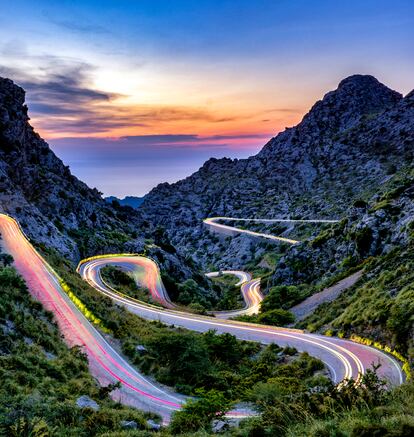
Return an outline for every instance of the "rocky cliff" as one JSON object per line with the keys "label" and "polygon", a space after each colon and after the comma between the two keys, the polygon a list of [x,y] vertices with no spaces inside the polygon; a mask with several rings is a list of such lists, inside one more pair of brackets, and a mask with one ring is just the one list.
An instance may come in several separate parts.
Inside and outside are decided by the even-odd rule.
{"label": "rocky cliff", "polygon": [[[376,167],[372,169],[372,160],[368,164],[371,172],[377,171],[380,166],[385,167],[386,173],[382,179],[363,190],[359,190],[359,183],[355,183],[354,192],[361,197],[349,204],[341,222],[328,232],[323,233],[306,243],[290,250],[275,275],[275,282],[297,282],[303,280],[314,280],[328,273],[346,259],[354,263],[370,256],[384,255],[397,248],[405,247],[409,244],[414,213],[413,197],[414,193],[414,93],[412,92],[390,109],[376,118],[374,123],[368,128],[361,129],[356,137],[361,144],[365,140],[366,148],[379,157]],[[301,258],[302,272],[290,267],[292,260]],[[360,163],[367,167],[367,163]]]}
{"label": "rocky cliff", "polygon": [[82,228],[105,231],[109,231],[117,227],[132,232],[131,223],[126,223],[117,217],[117,212],[105,203],[96,189],[92,189],[72,175],[69,169],[50,149],[47,143],[41,139],[29,124],[28,109],[24,104],[25,96],[24,90],[7,79],[0,79],[0,204],[3,211],[11,214],[20,220],[27,233],[36,240],[50,244],[58,249],[75,257],[79,255],[79,251],[70,234]]}

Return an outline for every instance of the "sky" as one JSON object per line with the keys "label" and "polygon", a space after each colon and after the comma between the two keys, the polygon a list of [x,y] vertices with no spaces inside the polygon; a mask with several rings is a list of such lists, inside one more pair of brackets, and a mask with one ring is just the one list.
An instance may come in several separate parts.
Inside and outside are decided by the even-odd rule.
{"label": "sky", "polygon": [[371,74],[390,87],[405,94],[414,87],[414,1],[350,0],[343,2],[328,0],[112,0],[53,1],[41,0],[0,0],[0,76],[8,77],[25,88],[32,125],[79,178],[107,195],[143,195],[160,182],[173,182],[194,173],[209,157],[243,158],[257,153],[268,140],[286,127],[298,123],[314,102],[336,87],[341,79],[352,74]]}

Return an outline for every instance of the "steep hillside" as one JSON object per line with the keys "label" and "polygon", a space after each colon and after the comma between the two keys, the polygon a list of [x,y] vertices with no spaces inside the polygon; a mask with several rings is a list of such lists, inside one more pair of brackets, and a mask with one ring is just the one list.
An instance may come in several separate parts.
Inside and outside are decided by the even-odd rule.
{"label": "steep hillside", "polygon": [[[374,192],[376,188],[400,168],[412,160],[413,142],[411,96],[405,98],[378,82],[374,77],[356,75],[343,80],[335,91],[330,92],[320,101],[316,103],[300,124],[281,133],[267,143],[259,154],[245,160],[211,159],[205,163],[201,169],[188,178],[174,184],[161,184],[146,196],[140,210],[147,219],[166,228],[172,243],[206,265],[214,260],[212,252],[224,252],[202,227],[202,219],[208,216],[265,217],[341,218],[346,215],[349,207],[362,193]],[[237,248],[226,255],[235,262],[241,264]],[[250,246],[250,242],[240,239],[239,244]]]}
{"label": "steep hillside", "polygon": [[[140,429],[149,428],[145,418],[155,417],[151,414],[145,414],[135,409],[124,407],[110,399],[108,395],[115,387],[99,387],[88,371],[87,358],[78,347],[68,348],[63,341],[52,314],[44,310],[38,302],[32,299],[23,280],[12,267],[5,265],[4,254],[1,254],[0,269],[0,375],[2,382],[0,389],[0,436],[90,436],[113,430],[121,433],[126,422],[134,420]],[[9,258],[7,264],[13,260]]]}
{"label": "steep hillside", "polygon": [[165,270],[178,281],[192,277],[195,269],[176,253],[174,249],[166,244],[164,240],[159,239],[167,249],[146,243],[145,239],[149,226],[142,222],[133,208],[116,204],[108,204],[96,189],[92,189],[75,177],[30,125],[24,90],[8,79],[0,78],[0,211],[9,214],[18,219],[24,230],[35,243],[56,249],[59,253],[75,263],[82,257],[108,252],[141,252],[145,251],[159,261]]}
{"label": "steep hillside", "polygon": [[357,270],[363,270],[362,278],[353,287],[342,294],[333,303],[321,305],[315,312],[298,325],[313,331],[329,332],[349,336],[355,334],[378,341],[398,350],[414,361],[414,254],[414,166],[409,166],[395,175],[367,202],[361,200],[355,201],[354,212],[330,230],[321,233],[298,247],[290,249],[280,261],[272,279],[273,290],[277,290],[282,283],[296,286],[290,289],[321,285],[332,282]]}
{"label": "steep hillside", "polygon": [[117,211],[106,204],[96,189],[92,189],[72,175],[69,169],[55,155],[29,124],[28,109],[24,104],[25,96],[24,90],[17,86],[7,79],[0,79],[0,205],[4,211],[13,215],[19,219],[29,235],[36,240],[52,245],[62,252],[76,257],[80,253],[70,234],[82,228],[87,228],[105,232],[117,228],[129,233],[133,231],[132,222],[133,216],[129,214],[129,223],[118,216]]}

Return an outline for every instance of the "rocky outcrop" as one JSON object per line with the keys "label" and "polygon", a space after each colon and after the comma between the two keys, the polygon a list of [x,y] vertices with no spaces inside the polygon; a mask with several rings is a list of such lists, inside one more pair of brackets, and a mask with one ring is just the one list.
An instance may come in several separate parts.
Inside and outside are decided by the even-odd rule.
{"label": "rocky outcrop", "polygon": [[86,395],[82,395],[76,400],[76,404],[78,408],[86,408],[91,409],[95,411],[99,411],[100,408],[97,402],[92,399],[88,396]]}

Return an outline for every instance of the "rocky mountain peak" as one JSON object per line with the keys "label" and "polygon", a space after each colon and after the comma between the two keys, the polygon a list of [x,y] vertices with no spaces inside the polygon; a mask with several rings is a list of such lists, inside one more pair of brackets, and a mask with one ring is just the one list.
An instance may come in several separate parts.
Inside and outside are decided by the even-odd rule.
{"label": "rocky mountain peak", "polygon": [[313,126],[315,123],[324,129],[329,128],[341,129],[342,128],[348,128],[356,122],[363,116],[373,116],[382,112],[392,107],[402,99],[402,95],[379,82],[375,77],[368,75],[353,75],[342,80],[339,84],[337,89],[326,94],[321,101],[318,101],[304,118],[303,123],[310,122]]}
{"label": "rocky mountain peak", "polygon": [[329,93],[324,97],[324,100],[333,97],[338,100],[342,100],[345,99],[351,102],[358,102],[368,109],[375,110],[375,109],[382,110],[394,105],[396,103],[402,98],[401,94],[389,88],[377,80],[374,76],[368,75],[361,75],[357,74],[348,77],[342,80],[339,84],[337,90]]}
{"label": "rocky mountain peak", "polygon": [[407,94],[404,99],[407,100],[409,100],[414,101],[414,90],[413,90]]}
{"label": "rocky mountain peak", "polygon": [[9,102],[11,100],[17,103],[24,104],[25,94],[24,90],[20,87],[14,84],[12,80],[5,78],[0,77],[0,103],[3,104]]}
{"label": "rocky mountain peak", "polygon": [[365,118],[372,118],[393,107],[403,98],[401,94],[380,83],[375,77],[368,75],[352,75],[342,80],[336,89],[325,94],[322,100],[317,101],[299,124],[294,128],[288,129],[277,136],[264,147],[259,155],[268,158],[275,154],[294,149],[298,144],[302,149],[308,146],[313,149],[316,144],[327,144],[338,134],[356,125]]}
{"label": "rocky mountain peak", "polygon": [[[190,254],[195,261],[207,266],[212,260],[212,254],[220,252],[220,242],[212,249],[206,250],[212,243],[201,224],[203,218],[210,216],[251,217],[296,217],[309,218],[320,217],[343,218],[355,200],[374,187],[381,185],[391,175],[412,161],[413,140],[414,93],[405,97],[382,84],[372,76],[356,75],[344,79],[335,90],[327,93],[309,112],[297,126],[287,129],[269,141],[257,155],[236,161],[229,159],[210,159],[193,175],[174,184],[159,186],[148,193],[139,211],[146,220],[164,227],[172,243],[184,253]],[[239,242],[227,249],[226,256],[220,255],[221,260],[228,258],[229,262],[226,267],[238,268],[243,261],[240,257]]]}
{"label": "rocky mountain peak", "polygon": [[377,89],[389,90],[390,89],[377,80],[378,79],[371,75],[355,74],[345,78],[340,82],[338,86],[338,90],[346,88],[363,89],[367,89],[371,88],[374,92]]}

